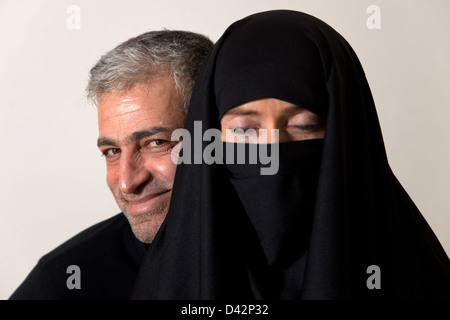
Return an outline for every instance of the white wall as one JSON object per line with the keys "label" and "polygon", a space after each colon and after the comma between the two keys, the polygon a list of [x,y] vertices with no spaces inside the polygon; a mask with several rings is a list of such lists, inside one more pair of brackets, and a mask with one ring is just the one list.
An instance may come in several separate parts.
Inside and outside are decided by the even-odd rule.
{"label": "white wall", "polygon": [[[202,32],[216,41],[229,24],[252,13],[271,9],[288,8],[312,14],[330,24],[348,40],[357,53],[365,69],[376,103],[392,168],[435,232],[448,253],[450,253],[450,142],[450,2],[435,0],[372,0],[151,0],[116,1],[106,0],[0,0],[0,253],[0,299],[6,299],[23,280],[41,256],[83,229],[120,211],[106,185],[104,161],[96,147],[97,129],[96,109],[85,101],[84,92],[89,70],[101,55],[127,39],[147,31],[165,28]],[[368,6],[374,4],[381,8],[381,29],[369,30],[366,25]],[[80,29],[68,29],[66,22],[70,15],[66,11],[70,4],[80,7]]]}

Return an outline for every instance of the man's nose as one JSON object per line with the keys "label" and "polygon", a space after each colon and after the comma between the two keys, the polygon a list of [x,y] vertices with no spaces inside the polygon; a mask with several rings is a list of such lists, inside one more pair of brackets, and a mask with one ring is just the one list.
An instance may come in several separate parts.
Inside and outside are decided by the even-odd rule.
{"label": "man's nose", "polygon": [[123,153],[120,160],[119,175],[118,184],[119,182],[119,188],[122,192],[126,194],[139,193],[139,188],[147,182],[151,178],[151,173],[146,168],[141,159],[134,158],[132,155],[128,155]]}

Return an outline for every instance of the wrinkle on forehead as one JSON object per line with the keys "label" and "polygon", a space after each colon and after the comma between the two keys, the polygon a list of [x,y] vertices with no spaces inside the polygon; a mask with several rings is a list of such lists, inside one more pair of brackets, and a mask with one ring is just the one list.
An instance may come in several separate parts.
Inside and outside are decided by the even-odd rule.
{"label": "wrinkle on forehead", "polygon": [[139,99],[137,98],[124,98],[119,101],[122,103],[124,103],[134,101]]}
{"label": "wrinkle on forehead", "polygon": [[146,130],[149,128],[162,127],[169,128],[173,130],[184,126],[185,114],[177,108],[178,96],[173,87],[167,87],[167,83],[155,83],[153,90],[148,91],[148,87],[138,86],[128,91],[120,91],[105,93],[98,105],[98,116],[99,138],[113,140],[121,143],[125,143],[128,136],[134,132]]}
{"label": "wrinkle on forehead", "polygon": [[[152,108],[145,105],[137,103],[122,103],[122,102],[115,107],[117,108],[107,108],[104,113],[104,118],[113,118],[127,115],[142,111],[145,109],[149,109]],[[140,99],[133,99],[135,101]]]}
{"label": "wrinkle on forehead", "polygon": [[[175,85],[173,79],[164,77],[154,79],[153,87],[146,84],[137,85],[127,90],[116,90],[104,93],[100,98],[98,106],[98,111],[101,111],[107,118],[116,116],[113,113],[122,115],[142,109],[159,109],[165,106],[168,110],[173,109],[172,105],[176,107],[175,110],[185,113],[181,102],[177,101],[181,98],[175,89]],[[163,100],[163,106],[155,104],[155,97],[159,100]],[[100,108],[101,106],[105,106],[105,108]]]}
{"label": "wrinkle on forehead", "polygon": [[127,116],[144,111],[147,111],[158,107],[151,105],[142,97],[128,97],[126,96],[117,100],[111,96],[107,96],[99,105],[98,109],[99,121],[100,119],[104,120]]}

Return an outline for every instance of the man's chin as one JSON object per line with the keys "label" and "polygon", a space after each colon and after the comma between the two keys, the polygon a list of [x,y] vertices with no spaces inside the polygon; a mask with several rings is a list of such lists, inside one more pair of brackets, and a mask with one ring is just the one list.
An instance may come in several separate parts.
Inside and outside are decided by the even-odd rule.
{"label": "man's chin", "polygon": [[129,222],[132,230],[136,238],[140,241],[147,244],[151,244],[164,219],[159,219],[154,217],[154,219],[139,219],[140,217],[131,217],[127,216]]}

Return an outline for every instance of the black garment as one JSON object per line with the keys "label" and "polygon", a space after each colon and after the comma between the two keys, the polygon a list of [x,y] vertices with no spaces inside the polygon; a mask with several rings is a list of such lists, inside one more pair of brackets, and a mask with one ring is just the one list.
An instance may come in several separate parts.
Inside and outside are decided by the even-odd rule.
{"label": "black garment", "polygon": [[[229,109],[254,99],[270,97],[290,102],[316,113],[327,121],[316,187],[311,182],[313,195],[307,198],[314,203],[307,231],[299,230],[308,239],[294,239],[278,246],[277,252],[292,250],[293,261],[274,271],[270,264],[261,231],[277,227],[265,216],[258,223],[244,208],[245,204],[230,180],[230,169],[221,164],[180,164],[177,169],[169,213],[144,259],[137,281],[133,297],[139,299],[433,299],[450,298],[450,264],[447,255],[431,229],[390,169],[372,95],[358,58],[348,43],[334,30],[322,21],[303,13],[281,10],[252,15],[231,25],[217,43],[199,73],[191,100],[186,126],[191,135],[195,133],[194,121],[202,121],[202,130],[220,127],[220,118]],[[368,285],[372,264],[379,267],[381,289],[375,289]],[[256,183],[246,191],[262,201],[269,197]],[[261,206],[261,215],[270,215],[274,211]],[[211,142],[203,140],[203,150]],[[295,284],[289,288],[291,278]],[[299,199],[306,198],[301,192]]]}
{"label": "black garment", "polygon": [[[83,299],[130,299],[139,266],[145,253],[145,245],[135,237],[125,216],[121,213],[113,217],[94,225],[75,236],[41,258],[38,263],[24,281],[11,296],[10,300],[57,300],[68,299],[72,300]],[[67,280],[74,272],[67,273],[67,268],[72,265],[80,267],[80,289],[68,289]]]}
{"label": "black garment", "polygon": [[[297,289],[302,287],[307,247],[309,240],[311,223],[313,214],[323,146],[323,138],[310,140],[285,142],[278,144],[259,144],[254,145],[246,144],[225,143],[224,152],[226,157],[227,151],[234,147],[233,155],[234,159],[232,164],[226,162],[226,167],[229,172],[229,179],[235,190],[260,243],[258,262],[249,267],[249,278],[253,293],[255,297],[269,299],[293,299],[300,298],[300,293]],[[267,154],[279,153],[278,171],[274,174],[268,175],[261,175],[261,169],[268,166],[257,160],[253,165],[250,159],[251,148],[267,147]],[[239,164],[237,155],[239,146],[244,148],[244,164]],[[274,150],[272,146],[278,146],[278,150]]]}

